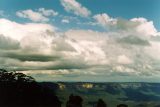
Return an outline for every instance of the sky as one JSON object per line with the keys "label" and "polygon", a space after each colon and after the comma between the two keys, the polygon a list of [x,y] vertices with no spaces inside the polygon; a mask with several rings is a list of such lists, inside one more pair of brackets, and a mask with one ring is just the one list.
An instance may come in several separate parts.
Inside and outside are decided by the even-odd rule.
{"label": "sky", "polygon": [[75,82],[79,81],[102,82],[160,82],[160,10],[160,0],[84,0],[0,0],[0,67],[8,70],[12,70],[33,76],[38,81],[71,81]]}

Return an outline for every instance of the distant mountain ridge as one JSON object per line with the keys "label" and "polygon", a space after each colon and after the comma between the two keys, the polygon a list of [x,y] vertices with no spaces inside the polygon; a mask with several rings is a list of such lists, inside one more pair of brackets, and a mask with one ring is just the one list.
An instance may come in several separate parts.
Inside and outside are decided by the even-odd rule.
{"label": "distant mountain ridge", "polygon": [[82,96],[84,99],[85,103],[85,107],[92,107],[91,103],[89,102],[94,102],[99,98],[105,99],[104,100],[107,104],[112,106],[110,107],[116,107],[113,105],[120,103],[125,103],[129,105],[129,107],[143,107],[143,105],[146,107],[155,107],[160,105],[160,83],[149,83],[139,82],[128,83],[130,82],[122,83],[124,82],[116,83],[101,83],[83,82],[56,82],[57,86],[52,85],[50,84],[54,84],[52,82],[48,83],[43,83],[45,82],[39,84],[46,84],[51,88],[55,89],[56,88],[57,95],[61,100],[61,101],[65,103],[66,101],[66,100],[71,93]]}

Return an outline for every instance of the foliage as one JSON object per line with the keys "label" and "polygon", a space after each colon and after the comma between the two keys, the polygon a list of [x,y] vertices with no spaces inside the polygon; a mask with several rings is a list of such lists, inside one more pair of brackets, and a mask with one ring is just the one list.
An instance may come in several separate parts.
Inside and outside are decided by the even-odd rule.
{"label": "foliage", "polygon": [[1,69],[0,70],[0,107],[61,107],[61,104],[58,98],[54,93],[54,92],[47,88],[45,88],[39,85],[35,80],[35,79],[22,73],[19,73],[11,71],[11,72]]}

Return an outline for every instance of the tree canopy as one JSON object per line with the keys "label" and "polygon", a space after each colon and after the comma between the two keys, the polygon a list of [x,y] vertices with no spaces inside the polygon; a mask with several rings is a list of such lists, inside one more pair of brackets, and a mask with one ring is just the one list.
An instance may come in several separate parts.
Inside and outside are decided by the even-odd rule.
{"label": "tree canopy", "polygon": [[25,74],[12,71],[7,71],[3,69],[0,69],[0,107],[61,107],[61,103],[58,98],[52,90],[51,92],[49,88],[43,87],[36,82],[35,79],[30,76],[25,75]]}

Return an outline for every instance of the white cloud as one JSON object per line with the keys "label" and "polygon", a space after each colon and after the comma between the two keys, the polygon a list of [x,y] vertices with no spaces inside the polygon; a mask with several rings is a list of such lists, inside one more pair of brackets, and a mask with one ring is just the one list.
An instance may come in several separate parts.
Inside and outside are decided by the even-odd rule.
{"label": "white cloud", "polygon": [[132,62],[132,60],[125,55],[122,55],[118,56],[118,63],[123,64],[131,64]]}
{"label": "white cloud", "polygon": [[151,41],[151,43],[150,41],[151,45],[152,46],[148,47],[145,48],[145,52],[151,56],[152,57],[156,59],[160,59],[160,42],[158,41]]}
{"label": "white cloud", "polygon": [[[6,41],[0,44],[0,66],[21,71],[30,71],[29,73],[34,75],[41,74],[51,76],[56,75],[60,75],[61,77],[70,76],[74,77],[75,76],[79,77],[80,76],[90,75],[101,76],[98,78],[102,78],[102,76],[130,76],[134,77],[135,76],[148,76],[157,75],[158,71],[158,66],[155,66],[155,64],[159,65],[159,54],[160,42],[151,40],[151,38],[145,39],[141,38],[141,36],[138,30],[134,30],[134,35],[130,35],[132,31],[128,30],[121,32],[114,31],[102,32],[98,32],[90,30],[70,30],[63,33],[61,32],[57,32],[56,28],[53,25],[36,23],[27,23],[23,24],[15,22],[5,19],[0,19],[0,41]],[[146,42],[141,44],[134,41],[137,40],[140,42]],[[143,45],[147,42],[150,45]],[[127,21],[124,23],[130,22],[132,23],[132,21]],[[145,20],[140,19],[143,23]],[[139,24],[139,22],[133,22],[134,23]],[[41,70],[46,71],[46,73],[41,71]],[[37,70],[37,73],[33,72]],[[5,48],[8,49],[6,52]],[[52,75],[47,75],[49,74],[54,74]]]}
{"label": "white cloud", "polygon": [[6,36],[0,34],[0,49],[7,50],[14,49],[18,49],[19,47],[19,45],[18,41],[12,39],[8,37],[4,37]]}
{"label": "white cloud", "polygon": [[41,14],[42,13],[36,12],[35,11],[28,9],[30,10],[25,10],[16,12],[16,15],[19,17],[23,18],[27,18],[35,22],[44,22],[49,21],[49,19]]}
{"label": "white cloud", "polygon": [[95,23],[96,23],[107,29],[112,30],[120,32],[118,31],[120,31],[132,34],[133,36],[136,32],[137,35],[142,35],[143,37],[147,37],[147,38],[152,36],[156,36],[160,34],[159,33],[156,29],[153,23],[153,21],[149,21],[146,19],[142,17],[137,18],[133,18],[129,20],[114,18],[111,17],[105,13],[101,14],[98,14],[93,17],[96,21]]}
{"label": "white cloud", "polygon": [[37,35],[37,36],[42,34],[43,33],[47,30],[54,31],[56,28],[48,24],[44,24],[32,23],[28,23],[24,24],[16,23],[16,22],[5,19],[0,19],[0,34],[2,34],[6,36],[19,41],[23,38],[30,35],[32,36],[33,35]]}
{"label": "white cloud", "polygon": [[50,20],[48,17],[53,16],[57,16],[58,14],[58,12],[53,11],[55,10],[50,9],[48,10],[44,8],[39,8],[38,11],[34,11],[30,9],[27,10],[17,11],[16,14],[18,17],[25,18],[29,19],[34,22],[46,22]]}
{"label": "white cloud", "polygon": [[58,14],[59,13],[51,9],[48,9],[48,10],[44,8],[40,8],[37,10],[45,16],[57,16]]}
{"label": "white cloud", "polygon": [[113,67],[113,70],[116,70],[117,72],[124,73],[123,75],[127,74],[125,73],[130,73],[132,75],[136,73],[136,71],[134,71],[134,70],[121,65],[120,65]]}
{"label": "white cloud", "polygon": [[99,38],[99,35],[103,34],[99,32],[90,31],[78,30],[69,30],[71,31],[67,31],[65,34],[66,37],[69,38],[66,42],[72,46],[75,50],[75,51],[67,53],[65,54],[73,57],[77,57],[82,58],[87,62],[85,63],[90,65],[94,64],[98,64],[107,63],[107,62],[104,51],[102,50],[101,45],[102,44],[105,42],[100,36]]}
{"label": "white cloud", "polygon": [[67,12],[71,12],[75,14],[76,15],[84,17],[88,17],[91,13],[86,7],[84,7],[79,3],[75,0],[61,0],[61,3],[64,7]]}
{"label": "white cloud", "polygon": [[108,14],[104,13],[102,14],[98,14],[93,17],[98,23],[99,24],[105,27],[111,25],[113,25],[117,24],[117,19],[111,18]]}
{"label": "white cloud", "polygon": [[65,23],[69,23],[70,21],[66,19],[62,19],[62,21],[60,22]]}
{"label": "white cloud", "polygon": [[138,25],[136,27],[136,31],[144,35],[155,36],[159,35],[158,34],[158,32],[155,27],[153,23],[153,21],[148,21],[147,19],[143,18],[134,18],[130,20],[133,22],[138,23]]}

